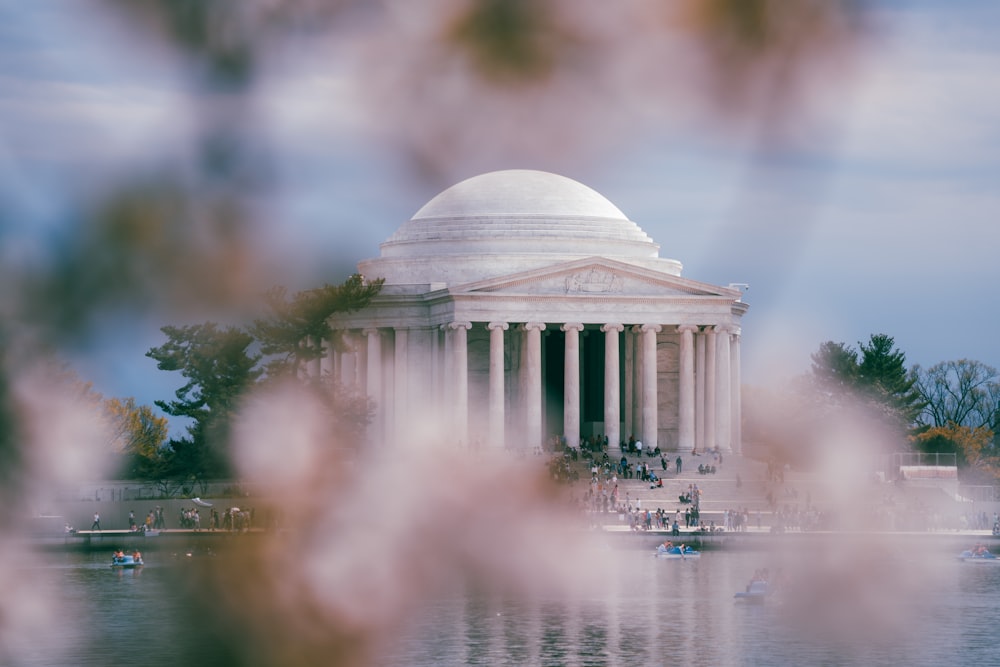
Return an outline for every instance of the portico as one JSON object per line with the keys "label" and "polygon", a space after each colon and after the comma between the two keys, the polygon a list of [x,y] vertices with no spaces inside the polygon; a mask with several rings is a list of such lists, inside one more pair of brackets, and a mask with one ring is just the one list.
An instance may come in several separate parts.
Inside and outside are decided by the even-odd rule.
{"label": "portico", "polygon": [[533,450],[556,437],[575,447],[583,437],[606,436],[612,449],[633,436],[649,447],[680,452],[718,447],[724,451],[740,451],[739,347],[741,318],[747,309],[740,290],[683,279],[679,261],[658,257],[659,246],[601,195],[573,180],[543,172],[518,170],[479,175],[444,191],[428,203],[381,246],[381,257],[361,262],[358,269],[368,278],[386,278],[382,293],[363,311],[338,315],[332,323],[338,334],[328,364],[343,384],[370,396],[377,408],[369,433],[371,446],[404,446],[416,429],[466,446]]}

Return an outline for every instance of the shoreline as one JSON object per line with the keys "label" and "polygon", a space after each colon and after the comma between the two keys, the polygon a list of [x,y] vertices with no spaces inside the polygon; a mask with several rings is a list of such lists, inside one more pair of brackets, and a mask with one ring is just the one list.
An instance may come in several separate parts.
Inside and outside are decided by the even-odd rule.
{"label": "shoreline", "polygon": [[[666,540],[690,545],[700,550],[761,550],[772,547],[786,548],[844,541],[883,541],[910,546],[921,545],[963,550],[978,542],[985,544],[993,551],[1000,551],[1000,538],[989,530],[907,531],[851,530],[825,531],[793,531],[775,533],[768,530],[718,531],[682,530],[678,536],[667,530],[632,531],[626,526],[606,526],[586,530],[602,538],[609,547],[624,549],[653,549]],[[147,532],[124,530],[80,531],[58,535],[25,536],[25,540],[32,548],[47,551],[109,551],[120,548],[148,551],[167,549],[218,549],[236,547],[272,537],[279,538],[282,531],[256,528],[242,531],[177,529],[165,529]]]}

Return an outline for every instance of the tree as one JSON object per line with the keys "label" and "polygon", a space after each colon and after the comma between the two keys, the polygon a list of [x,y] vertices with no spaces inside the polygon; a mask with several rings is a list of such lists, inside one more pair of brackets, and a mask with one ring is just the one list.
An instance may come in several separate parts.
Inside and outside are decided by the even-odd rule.
{"label": "tree", "polygon": [[859,370],[857,352],[843,343],[835,343],[830,340],[821,344],[818,351],[811,355],[812,363],[812,376],[821,388],[833,392],[840,392],[853,389],[856,385]]}
{"label": "tree", "polygon": [[271,357],[266,366],[268,376],[273,378],[298,373],[302,365],[323,356],[323,341],[330,340],[333,332],[329,324],[329,318],[333,313],[354,311],[364,308],[381,289],[384,280],[367,281],[359,274],[353,274],[342,285],[334,286],[327,284],[319,288],[298,292],[289,299],[285,287],[275,287],[264,294],[264,303],[270,312],[268,316],[254,321],[251,331],[259,343],[262,354]]}
{"label": "tree", "polygon": [[116,398],[105,400],[103,406],[111,427],[112,448],[122,459],[120,473],[128,477],[138,479],[149,479],[158,477],[163,464],[164,447],[167,437],[168,423],[166,418],[155,415],[150,405],[137,406],[135,399],[131,397],[123,400]]}
{"label": "tree", "polygon": [[872,433],[880,433],[889,440],[900,438],[917,424],[916,419],[923,404],[920,396],[914,387],[916,380],[905,367],[905,355],[895,348],[894,339],[884,334],[873,334],[867,343],[859,343],[860,354],[843,343],[824,342],[812,356],[812,366],[809,386],[808,420],[817,424],[840,414],[842,418],[854,419],[861,418],[869,422]]}
{"label": "tree", "polygon": [[[381,288],[383,280],[368,281],[357,273],[338,286],[326,285],[289,296],[284,287],[275,287],[264,294],[264,304],[270,311],[268,316],[258,320],[247,330],[232,326],[223,328],[212,322],[194,326],[161,328],[169,339],[164,345],[149,350],[146,355],[157,361],[159,370],[178,371],[189,381],[176,392],[176,400],[155,402],[168,415],[191,419],[186,438],[170,441],[168,450],[162,453],[159,470],[170,477],[200,480],[229,473],[228,441],[233,418],[242,398],[260,382],[298,377],[302,365],[323,356],[323,341],[329,340],[333,333],[327,319],[335,312],[347,312],[365,307]],[[328,406],[333,428],[357,436],[371,418],[372,408],[366,396],[349,395],[328,378],[324,381],[318,376],[309,380]]]}
{"label": "tree", "polygon": [[914,387],[916,380],[905,366],[905,354],[895,348],[894,339],[886,334],[872,334],[867,345],[860,342],[861,358],[858,367],[858,387],[871,401],[882,407],[884,416],[902,430],[908,430],[916,425],[917,418],[922,408],[922,399]]}
{"label": "tree", "polygon": [[168,342],[162,346],[150,349],[145,355],[157,361],[159,370],[178,371],[189,381],[175,392],[176,400],[154,402],[168,415],[187,418],[193,422],[188,428],[188,439],[171,440],[172,474],[202,478],[229,474],[228,439],[231,421],[240,399],[259,379],[263,372],[257,365],[262,356],[248,352],[255,340],[248,333],[236,327],[220,328],[216,323],[208,323],[182,327],[165,326],[160,330],[168,336]]}
{"label": "tree", "polygon": [[995,368],[976,361],[961,359],[936,364],[925,371],[918,366],[914,366],[915,389],[922,399],[923,407],[917,419],[925,427],[942,427],[952,424],[974,428],[988,428],[996,432],[998,409],[1000,402],[1000,378]]}
{"label": "tree", "polygon": [[302,366],[325,356],[323,344],[338,345],[334,330],[330,327],[329,318],[335,313],[346,313],[364,308],[381,290],[384,280],[367,281],[359,274],[353,274],[339,287],[327,284],[320,288],[299,292],[289,297],[285,288],[275,287],[264,294],[264,304],[269,312],[267,316],[254,321],[251,331],[259,343],[261,352],[265,357],[266,381],[294,378],[306,383],[325,407],[331,434],[337,434],[336,442],[356,442],[360,440],[374,413],[374,404],[367,395],[340,386],[338,379],[329,374],[302,374]]}
{"label": "tree", "polygon": [[990,429],[983,427],[972,427],[951,423],[943,426],[934,426],[923,431],[914,438],[919,449],[926,452],[956,453],[958,467],[966,469],[966,477],[971,476],[986,477],[991,483],[1000,477],[1000,459],[996,454],[996,449],[993,444],[994,434]]}

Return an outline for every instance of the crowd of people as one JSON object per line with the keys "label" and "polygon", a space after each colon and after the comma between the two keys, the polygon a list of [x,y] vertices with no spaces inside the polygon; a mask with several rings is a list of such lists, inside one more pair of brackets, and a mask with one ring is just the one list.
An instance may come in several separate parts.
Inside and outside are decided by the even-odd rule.
{"label": "crowd of people", "polygon": [[[220,514],[215,508],[211,508],[207,525],[208,530],[247,531],[253,526],[254,508],[244,510],[237,507],[230,507]],[[128,515],[129,531],[142,532],[153,530],[166,529],[166,524],[163,507],[158,506],[149,511],[142,523],[138,523],[134,511],[130,510]],[[180,509],[178,519],[179,528],[189,530],[201,530],[203,525],[200,510],[196,507]],[[100,530],[100,515],[95,512],[92,530]],[[68,533],[76,531],[68,523],[65,530]]]}
{"label": "crowd of people", "polygon": [[[558,451],[548,462],[549,472],[555,480],[573,483],[581,478],[580,458],[586,462],[583,474],[589,473],[589,482],[579,503],[582,509],[592,515],[591,520],[596,525],[604,522],[598,516],[605,514],[615,515],[633,531],[668,530],[678,534],[680,530],[724,531],[746,531],[753,519],[748,508],[723,510],[719,527],[715,521],[702,521],[702,490],[696,482],[688,483],[676,497],[678,506],[674,511],[660,507],[642,507],[642,501],[622,489],[631,488],[634,493],[635,485],[621,482],[641,481],[651,489],[664,488],[664,480],[671,475],[682,475],[685,460],[679,453],[673,461],[657,448],[647,449],[639,441],[632,438],[623,443],[620,455],[613,459],[606,450],[604,441],[597,439],[583,441],[579,451],[568,448]],[[688,456],[705,458],[695,470],[700,474],[715,474],[724,462],[722,452],[713,449],[701,453],[693,452]],[[799,516],[783,516],[780,520],[789,527],[801,525]],[[755,519],[757,528],[761,528],[761,515],[758,509]],[[742,481],[737,474],[736,488],[742,488]]]}

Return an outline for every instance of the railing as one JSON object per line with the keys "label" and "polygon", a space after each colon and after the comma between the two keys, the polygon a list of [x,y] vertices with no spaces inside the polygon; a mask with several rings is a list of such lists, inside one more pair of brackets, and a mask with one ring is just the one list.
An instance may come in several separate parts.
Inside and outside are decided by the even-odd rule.
{"label": "railing", "polygon": [[171,484],[168,490],[153,482],[126,480],[110,480],[101,482],[84,483],[77,486],[68,486],[58,490],[56,494],[56,500],[69,501],[91,500],[96,501],[132,501],[155,500],[172,498],[179,499],[195,497],[251,497],[256,495],[258,490],[254,485],[231,480],[212,480],[204,483],[180,484]]}
{"label": "railing", "polygon": [[1000,498],[1000,489],[994,486],[986,485],[964,485],[960,484],[958,490],[958,494],[961,498],[975,502],[997,502]]}
{"label": "railing", "polygon": [[898,452],[890,455],[888,470],[897,470],[901,467],[906,466],[922,466],[957,467],[956,453],[935,453],[913,452]]}

